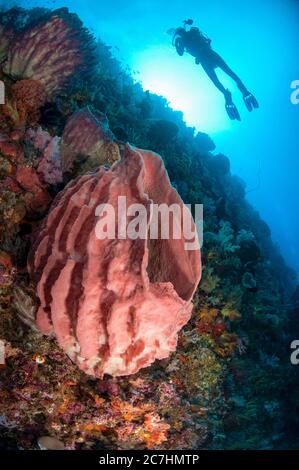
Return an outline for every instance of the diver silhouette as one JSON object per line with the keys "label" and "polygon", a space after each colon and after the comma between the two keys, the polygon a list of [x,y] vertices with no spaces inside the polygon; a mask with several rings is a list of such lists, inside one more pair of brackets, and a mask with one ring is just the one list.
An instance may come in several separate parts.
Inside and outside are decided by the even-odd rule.
{"label": "diver silhouette", "polygon": [[187,31],[187,26],[193,26],[193,20],[189,19],[184,21],[184,27],[180,27],[168,31],[173,34],[173,44],[181,57],[185,51],[194,57],[196,65],[201,64],[204,70],[217,88],[221,91],[225,98],[225,107],[228,115],[231,120],[241,120],[238,110],[232,100],[232,93],[222,85],[216,74],[215,69],[219,67],[229,76],[235,81],[243,96],[244,102],[249,112],[260,106],[254,96],[249,92],[241,80],[226,63],[219,54],[214,51],[211,46],[211,40],[204,35],[197,27],[192,27]]}

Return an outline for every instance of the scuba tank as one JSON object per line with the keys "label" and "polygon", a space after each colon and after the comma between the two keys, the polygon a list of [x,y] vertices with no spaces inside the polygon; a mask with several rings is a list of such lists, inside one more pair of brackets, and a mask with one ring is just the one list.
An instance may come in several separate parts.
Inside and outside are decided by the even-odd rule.
{"label": "scuba tank", "polygon": [[175,37],[173,41],[173,45],[174,45],[179,56],[183,56],[185,49],[185,43],[184,38],[186,31],[182,28],[177,28],[176,30]]}
{"label": "scuba tank", "polygon": [[183,21],[184,27],[180,27],[175,29],[171,31],[173,35],[172,45],[176,48],[178,55],[182,56],[186,50],[192,56],[196,57],[200,54],[201,50],[209,48],[210,49],[211,40],[204,35],[197,27],[191,27],[189,31],[187,30],[187,26],[193,26],[193,20],[191,19]]}

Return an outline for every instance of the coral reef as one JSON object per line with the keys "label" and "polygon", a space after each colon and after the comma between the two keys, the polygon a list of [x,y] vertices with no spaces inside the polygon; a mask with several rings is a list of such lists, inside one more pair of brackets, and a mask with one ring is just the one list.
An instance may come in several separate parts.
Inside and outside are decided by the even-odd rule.
{"label": "coral reef", "polygon": [[[213,155],[216,146],[209,137],[186,126],[180,113],[172,110],[165,99],[143,90],[127,71],[112,55],[111,48],[100,41],[95,44],[78,19],[64,9],[52,12],[44,9],[24,10],[16,8],[0,14],[0,67],[7,93],[7,107],[0,106],[0,336],[5,351],[5,362],[0,371],[0,449],[40,449],[45,442],[69,449],[298,449],[298,381],[285,350],[298,326],[298,292],[290,298],[294,282],[292,271],[287,267],[271,240],[271,230],[246,200],[246,184],[231,173],[229,161],[223,154]],[[178,346],[169,358],[155,361],[132,376],[95,379],[79,369],[52,338],[44,337],[34,330],[36,307],[36,289],[25,268],[35,234],[41,239],[59,204],[79,181],[95,181],[99,172],[89,175],[84,174],[105,164],[100,171],[103,177],[119,170],[109,169],[110,164],[119,160],[125,147],[117,139],[131,143],[130,153],[141,155],[137,148],[147,148],[161,155],[172,184],[184,202],[204,204],[204,243],[202,248],[203,278],[193,298],[194,308],[191,318],[178,335]],[[161,272],[154,246],[149,246],[148,272],[150,284],[164,282],[155,273]],[[171,251],[167,259],[169,266],[180,262],[176,253]],[[39,54],[28,57],[37,37],[46,39],[37,43]],[[48,48],[59,55],[56,63],[48,62]],[[23,93],[30,82],[38,93]],[[51,32],[57,24],[57,35],[45,33],[48,26]],[[106,116],[115,138],[108,132]],[[21,63],[19,54],[29,59]],[[63,40],[56,49],[58,37]],[[79,266],[79,258],[71,260]],[[92,71],[94,80],[87,80]]]}
{"label": "coral reef", "polygon": [[39,81],[33,80],[20,80],[11,86],[10,93],[11,96],[6,100],[5,106],[3,106],[2,111],[13,123],[17,127],[21,127],[27,122],[31,124],[38,122],[40,109],[46,101],[46,96],[43,85]]}
{"label": "coral reef", "polygon": [[2,63],[7,57],[8,52],[11,41],[13,37],[13,31],[8,29],[3,25],[1,23],[0,28],[0,35],[1,39],[0,50],[0,63]]}
{"label": "coral reef", "polygon": [[71,15],[67,9],[61,9],[53,12],[44,19],[26,28],[24,32],[16,39],[8,50],[7,59],[3,67],[4,73],[16,79],[32,79],[42,84],[49,100],[54,99],[55,95],[65,86],[67,79],[71,77],[79,66],[84,70],[89,65],[87,55],[92,44],[91,39],[91,35],[83,28],[81,23],[75,15]]}
{"label": "coral reef", "polygon": [[46,131],[45,131],[40,127],[37,129],[27,129],[26,137],[39,152],[37,171],[41,176],[43,181],[51,185],[54,185],[63,182],[63,176],[61,152],[60,146],[61,138],[57,136],[53,137]]}
{"label": "coral reef", "polygon": [[[20,142],[6,136],[2,136],[0,143],[0,188],[1,192],[0,203],[0,218],[1,224],[0,235],[0,239],[2,246],[9,246],[11,250],[14,243],[18,244],[15,249],[21,249],[22,244],[21,240],[16,236],[20,229],[20,225],[27,216],[37,217],[43,215],[51,202],[51,198],[46,186],[39,176],[29,159],[27,159]],[[18,131],[12,131],[11,137],[19,139]]]}
{"label": "coral reef", "polygon": [[63,167],[63,171],[66,172],[72,169],[74,162],[89,159],[89,170],[93,169],[97,169],[99,165],[106,163],[112,164],[115,161],[119,160],[120,156],[119,149],[117,143],[113,141],[113,136],[109,128],[107,119],[105,115],[98,113],[93,113],[88,107],[73,114],[66,124],[62,137],[61,150],[62,161]]}
{"label": "coral reef", "polygon": [[[198,250],[186,251],[184,234],[178,239],[162,240],[148,240],[151,204],[178,204],[183,211],[183,204],[175,190],[171,188],[165,169],[158,155],[126,147],[123,159],[109,170],[102,168],[96,173],[75,179],[62,191],[54,202],[48,217],[42,226],[29,255],[29,271],[37,285],[37,291],[41,304],[37,313],[37,326],[45,334],[55,333],[61,346],[80,368],[91,375],[102,377],[105,373],[115,376],[132,374],[158,359],[166,358],[176,347],[178,332],[191,316],[192,306],[190,302],[200,278],[200,259]],[[142,204],[146,211],[140,223],[145,230],[140,239],[132,236],[137,227],[131,228],[129,217],[122,229],[128,234],[126,239],[110,236],[104,239],[97,235],[98,226],[97,209],[102,203],[114,208],[116,216],[120,217],[118,203],[120,197],[126,198],[126,205]],[[111,217],[108,222],[115,231],[115,223]],[[195,226],[190,219],[195,234]]]}
{"label": "coral reef", "polygon": [[250,289],[255,289],[256,287],[256,282],[253,275],[249,272],[245,272],[242,277],[242,284],[245,288]]}

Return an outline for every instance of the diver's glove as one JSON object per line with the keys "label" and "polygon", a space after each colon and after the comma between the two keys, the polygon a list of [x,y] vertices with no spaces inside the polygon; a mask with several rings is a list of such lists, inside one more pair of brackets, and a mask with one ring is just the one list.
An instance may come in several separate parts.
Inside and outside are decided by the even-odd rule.
{"label": "diver's glove", "polygon": [[244,93],[243,92],[243,96],[244,102],[249,112],[250,112],[254,109],[255,109],[259,108],[259,104],[255,97],[249,92],[248,91]]}
{"label": "diver's glove", "polygon": [[226,90],[225,99],[226,100],[225,107],[226,111],[228,115],[231,120],[236,120],[241,121],[240,115],[237,108],[233,102],[231,92],[228,90]]}

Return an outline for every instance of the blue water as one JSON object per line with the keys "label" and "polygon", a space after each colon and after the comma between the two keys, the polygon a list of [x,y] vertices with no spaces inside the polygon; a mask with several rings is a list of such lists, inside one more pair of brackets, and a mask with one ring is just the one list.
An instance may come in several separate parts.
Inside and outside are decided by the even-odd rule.
{"label": "blue water", "polygon": [[[67,6],[78,14],[87,26],[111,46],[117,46],[113,52],[130,66],[137,80],[141,81],[147,89],[165,96],[174,108],[182,110],[187,123],[199,130],[209,133],[217,145],[217,150],[228,155],[232,164],[232,170],[247,182],[248,198],[259,211],[271,228],[274,241],[278,243],[287,262],[299,272],[299,244],[298,240],[299,226],[297,203],[299,199],[298,178],[299,173],[298,150],[299,106],[292,105],[290,100],[292,80],[299,79],[298,51],[299,47],[299,2],[295,0],[254,0],[238,2],[234,0],[223,1],[173,0],[145,0],[102,2],[95,0],[64,0],[49,2],[30,1],[29,6],[44,6],[52,8]],[[242,123],[230,122],[225,114],[222,96],[209,81],[200,67],[195,65],[191,57],[178,57],[170,44],[171,38],[166,33],[168,28],[178,26],[182,20],[189,17],[193,18],[198,26],[213,40],[213,46],[241,77],[247,86],[256,96],[260,103],[260,109],[251,114],[246,111],[241,98],[232,82],[224,77],[224,84],[230,87],[234,94],[235,101],[242,115]],[[0,3],[8,7],[9,1]],[[29,5],[20,0],[19,5]]]}

